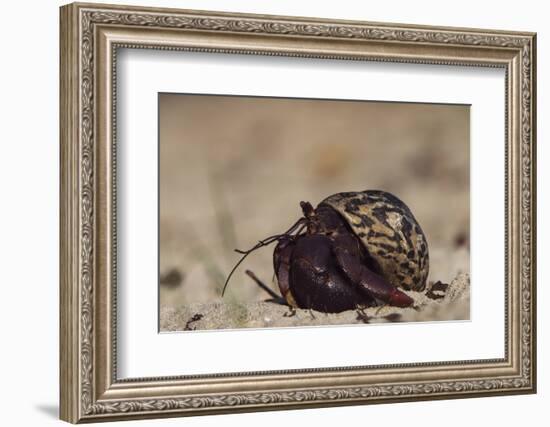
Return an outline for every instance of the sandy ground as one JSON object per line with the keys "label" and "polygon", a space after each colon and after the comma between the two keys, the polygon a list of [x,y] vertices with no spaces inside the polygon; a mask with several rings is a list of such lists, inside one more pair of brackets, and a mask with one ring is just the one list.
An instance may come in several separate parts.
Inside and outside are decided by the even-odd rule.
{"label": "sandy ground", "polygon": [[[301,216],[299,202],[306,199],[314,205],[335,192],[380,189],[394,193],[410,207],[427,236],[430,253],[429,283],[440,281],[448,284],[461,273],[469,273],[469,108],[464,106],[363,102],[320,101],[177,95],[161,95],[160,106],[160,327],[168,329],[174,313],[189,313],[189,307],[221,307],[225,304],[264,307],[261,302],[267,297],[243,272],[248,268],[277,292],[277,285],[273,279],[272,258],[273,247],[264,248],[252,254],[236,272],[223,299],[220,295],[226,276],[240,256],[232,250],[249,248],[260,239],[284,231]],[[181,321],[176,328],[185,329],[186,317],[178,314]]]}
{"label": "sandy ground", "polygon": [[424,293],[406,292],[416,301],[411,308],[401,308],[389,306],[373,307],[328,314],[311,310],[291,309],[287,306],[271,300],[237,304],[215,303],[195,303],[177,307],[165,307],[161,309],[161,330],[167,332],[171,331],[246,328],[281,327],[379,323],[431,321],[436,320],[469,320],[469,275],[460,273],[447,287],[443,285],[431,287]]}

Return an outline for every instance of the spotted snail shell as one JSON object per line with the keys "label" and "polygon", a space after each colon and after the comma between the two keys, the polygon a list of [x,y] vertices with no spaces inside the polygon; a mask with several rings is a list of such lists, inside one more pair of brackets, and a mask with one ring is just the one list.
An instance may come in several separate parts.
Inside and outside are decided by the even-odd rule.
{"label": "spotted snail shell", "polygon": [[319,205],[328,205],[337,211],[348,223],[351,229],[363,244],[374,263],[374,269],[393,285],[406,290],[422,291],[425,287],[429,269],[428,245],[425,235],[410,209],[397,197],[387,192],[376,190],[365,190],[367,191],[337,193],[323,200]]}

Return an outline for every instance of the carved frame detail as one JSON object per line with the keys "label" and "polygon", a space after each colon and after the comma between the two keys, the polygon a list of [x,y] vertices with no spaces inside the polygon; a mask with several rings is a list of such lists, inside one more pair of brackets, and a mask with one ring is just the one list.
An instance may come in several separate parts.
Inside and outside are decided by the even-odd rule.
{"label": "carved frame detail", "polygon": [[[311,19],[79,4],[72,4],[61,8],[61,147],[62,151],[61,248],[61,418],[72,422],[254,410],[261,408],[299,407],[483,395],[502,393],[530,393],[535,391],[536,376],[535,337],[535,125],[534,105],[535,87],[535,34],[349,22],[333,22]],[[512,277],[507,297],[517,298],[517,304],[507,304],[506,358],[498,361],[470,361],[491,369],[515,367],[505,375],[481,374],[479,370],[448,381],[440,366],[467,371],[469,363],[442,363],[380,367],[394,372],[384,381],[342,387],[338,385],[318,387],[304,379],[303,387],[287,390],[276,388],[261,391],[221,392],[216,389],[216,380],[239,380],[239,375],[208,376],[205,380],[212,384],[212,394],[183,394],[178,398],[147,395],[147,386],[158,381],[168,388],[185,383],[185,378],[163,379],[142,379],[144,392],[138,395],[110,395],[112,389],[119,392],[129,383],[116,380],[116,360],[104,368],[100,361],[116,356],[116,339],[106,339],[114,348],[105,348],[96,334],[97,322],[110,321],[107,336],[115,329],[116,309],[115,298],[108,299],[112,305],[100,311],[96,294],[103,284],[96,277],[99,247],[98,222],[109,221],[97,207],[105,193],[98,193],[98,103],[104,99],[98,90],[114,90],[116,77],[111,67],[111,84],[98,88],[98,49],[102,29],[124,29],[130,35],[135,29],[149,34],[165,31],[236,35],[234,45],[209,48],[198,45],[186,48],[172,44],[112,41],[109,67],[116,62],[116,47],[201,50],[199,51],[407,62],[506,67],[507,73],[508,144],[519,153],[516,166],[510,164],[507,169],[507,202],[517,203],[517,211],[507,218],[517,229],[518,235],[507,235],[507,243],[513,240],[518,252],[507,257],[507,264],[518,265],[517,280]],[[287,39],[289,48],[239,48],[239,41],[248,36]],[[400,46],[402,51],[355,55],[352,41]],[[400,371],[415,368],[427,372],[436,367],[440,375],[424,381],[400,381]],[[307,41],[320,39],[338,51],[340,39],[346,48],[340,53],[308,50]],[[303,377],[326,370],[277,372],[282,375]],[[445,55],[431,54],[431,48],[450,46]],[[117,125],[113,106],[109,118],[112,128]],[[371,367],[355,367],[369,374],[378,370]],[[344,368],[334,368],[332,374],[345,372]],[[116,261],[109,271],[116,276]],[[270,373],[250,373],[254,377]],[[110,244],[116,246],[116,233]]]}

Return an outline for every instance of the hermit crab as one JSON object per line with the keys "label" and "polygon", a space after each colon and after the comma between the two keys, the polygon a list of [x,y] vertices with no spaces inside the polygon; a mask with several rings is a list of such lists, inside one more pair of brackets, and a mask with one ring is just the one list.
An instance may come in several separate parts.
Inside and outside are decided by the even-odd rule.
{"label": "hermit crab", "polygon": [[228,276],[222,292],[222,296],[232,275],[240,263],[252,252],[277,241],[273,256],[273,267],[282,296],[289,306],[326,312],[339,312],[356,308],[386,304],[401,307],[410,306],[415,301],[402,290],[422,291],[425,287],[429,268],[428,244],[424,233],[409,208],[397,197],[387,192],[378,190],[368,190],[357,192],[342,192],[327,197],[315,208],[308,202],[300,202],[303,215],[286,232],[265,238],[247,251],[235,250],[243,255]]}

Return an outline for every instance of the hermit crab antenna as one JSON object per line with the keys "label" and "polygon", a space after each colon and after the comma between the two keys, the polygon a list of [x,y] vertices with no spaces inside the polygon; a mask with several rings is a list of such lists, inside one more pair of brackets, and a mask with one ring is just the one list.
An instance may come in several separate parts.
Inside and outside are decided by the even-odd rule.
{"label": "hermit crab antenna", "polygon": [[243,255],[239,260],[234,266],[230,272],[224,284],[222,291],[222,298],[233,274],[241,263],[245,260],[248,255],[254,251],[262,247],[267,246],[272,243],[281,239],[290,237],[290,236],[297,228],[299,234],[303,229],[303,225],[306,218],[300,218],[297,222],[292,225],[287,231],[281,234],[271,236],[259,241],[258,243],[251,248],[245,251],[237,249],[234,251]]}

